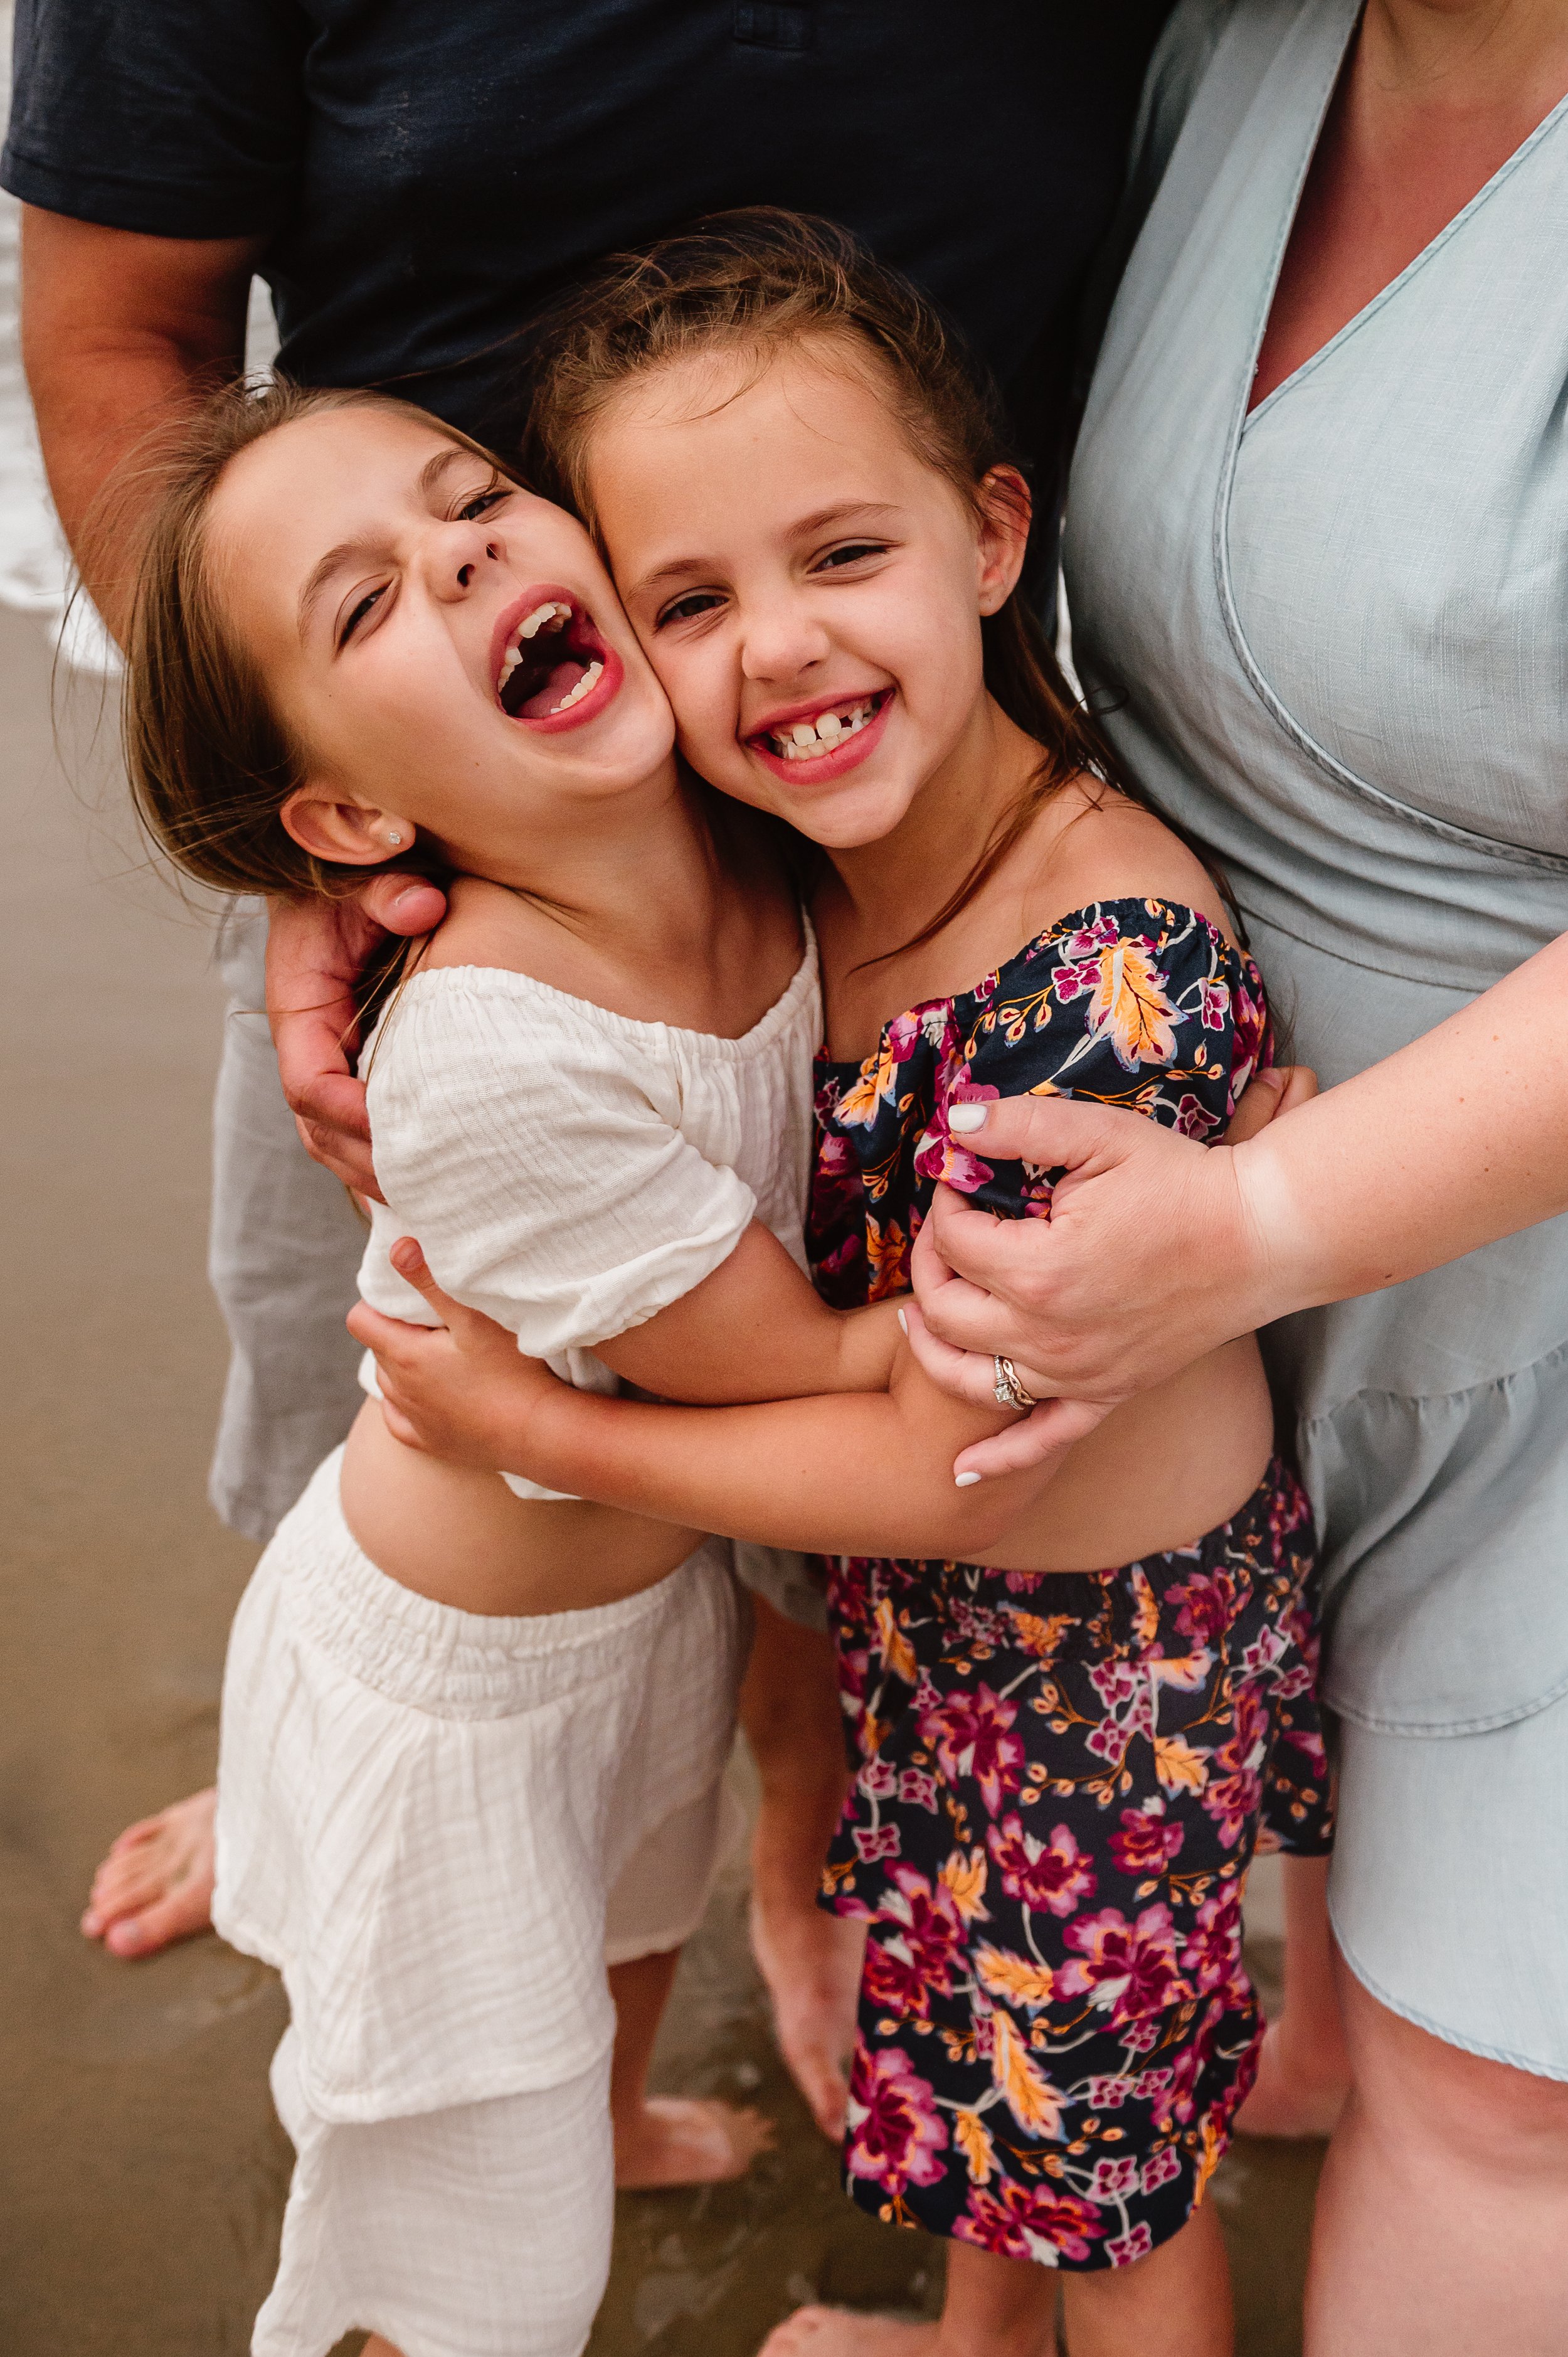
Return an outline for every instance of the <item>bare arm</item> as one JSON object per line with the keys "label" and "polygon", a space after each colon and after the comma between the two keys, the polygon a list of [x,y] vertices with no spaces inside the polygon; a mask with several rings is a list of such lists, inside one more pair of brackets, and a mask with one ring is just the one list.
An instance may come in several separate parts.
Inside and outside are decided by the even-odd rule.
{"label": "bare arm", "polygon": [[[1222,1341],[1290,1312],[1395,1285],[1568,1209],[1568,936],[1550,945],[1429,1034],[1236,1146],[1202,1147],[1129,1114],[1069,1102],[1018,1098],[983,1108],[983,1152],[1068,1169],[1055,1192],[1051,1221],[998,1227],[940,1189],[915,1254],[915,1288],[927,1329],[949,1352],[926,1355],[926,1365],[947,1388],[972,1391],[993,1351],[1027,1362],[1044,1389],[1112,1404],[1160,1382]],[[951,1352],[978,1353],[961,1369]]]}
{"label": "bare arm", "polygon": [[692,1404],[726,1404],[796,1399],[817,1394],[886,1391],[899,1340],[892,1302],[846,1313],[828,1308],[769,1229],[755,1220],[728,1257],[703,1282],[644,1324],[597,1347],[596,1354],[618,1375],[662,1397]]}
{"label": "bare arm", "polygon": [[956,1486],[950,1466],[957,1451],[1010,1419],[946,1397],[901,1351],[886,1393],[805,1398],[760,1405],[683,1407],[611,1399],[575,1391],[518,1353],[510,1333],[442,1295],[413,1245],[394,1247],[394,1262],[445,1321],[442,1331],[408,1326],[360,1304],[349,1318],[350,1329],[376,1352],[388,1424],[397,1438],[453,1462],[523,1473],[549,1487],[676,1523],[771,1544],[817,1551],[980,1559],[1044,1489],[1068,1449],[1100,1416],[1059,1403],[1058,1447],[1036,1466],[973,1486]]}
{"label": "bare arm", "polygon": [[265,242],[258,238],[188,240],[139,234],[25,207],[22,230],[22,348],[53,500],[87,587],[112,630],[122,631],[135,558],[138,516],[133,488],[116,513],[94,513],[114,469],[194,395],[241,369],[250,280]]}

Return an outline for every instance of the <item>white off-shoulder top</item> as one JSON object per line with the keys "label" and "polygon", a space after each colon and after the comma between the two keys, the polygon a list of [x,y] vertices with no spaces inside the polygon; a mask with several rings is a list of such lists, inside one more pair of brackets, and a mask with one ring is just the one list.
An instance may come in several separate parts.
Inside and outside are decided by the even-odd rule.
{"label": "white off-shoulder top", "polygon": [[[749,1032],[735,1039],[622,1017],[510,970],[467,966],[415,973],[383,1012],[363,1057],[377,1178],[387,1200],[375,1206],[359,1282],[362,1298],[384,1314],[427,1325],[436,1322],[421,1297],[397,1275],[387,1255],[400,1236],[416,1237],[441,1287],[513,1331],[520,1349],[580,1388],[613,1392],[617,1380],[593,1351],[687,1295],[726,1259],[753,1219],[761,1219],[804,1270],[802,1223],[811,1167],[812,1059],[822,1031],[818,959],[808,922],[805,954],[788,989]],[[515,1476],[502,1476],[518,1495],[540,1500],[561,1495]],[[360,1382],[375,1394],[374,1360],[367,1353]]]}

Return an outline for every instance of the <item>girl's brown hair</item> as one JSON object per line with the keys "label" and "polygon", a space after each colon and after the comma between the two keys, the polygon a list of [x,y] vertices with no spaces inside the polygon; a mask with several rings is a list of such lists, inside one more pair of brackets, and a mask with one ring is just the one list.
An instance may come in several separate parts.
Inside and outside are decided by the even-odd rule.
{"label": "girl's brown hair", "polygon": [[[754,356],[759,371],[801,337],[837,341],[870,358],[912,447],[975,508],[1020,497],[1005,472],[1017,467],[994,394],[935,307],[905,276],[875,261],[847,231],[827,221],[770,208],[748,208],[714,216],[640,253],[615,257],[585,291],[559,307],[537,347],[537,384],[530,424],[525,471],[594,525],[587,461],[595,424],[616,394],[633,380],[716,348]],[[985,684],[1004,712],[1040,747],[1041,759],[1026,790],[939,913],[901,948],[916,947],[938,934],[978,891],[1027,830],[1041,804],[1071,777],[1090,772],[1141,804],[1146,800],[1121,773],[1094,721],[1071,692],[1027,595],[1017,589],[997,612],[982,619]],[[1046,552],[1053,583],[1055,549]]]}
{"label": "girl's brown hair", "polygon": [[294,841],[279,820],[283,804],[305,780],[305,759],[272,708],[259,667],[233,632],[215,589],[206,533],[210,504],[224,470],[238,456],[283,426],[314,415],[355,409],[379,409],[414,418],[494,466],[490,454],[443,421],[375,392],[308,389],[276,379],[263,389],[239,384],[222,389],[181,420],[164,453],[137,466],[115,494],[145,516],[126,633],[127,677],[122,722],[126,764],[139,815],[155,839],[187,875],[226,892],[342,896],[365,883],[365,868],[316,859]]}

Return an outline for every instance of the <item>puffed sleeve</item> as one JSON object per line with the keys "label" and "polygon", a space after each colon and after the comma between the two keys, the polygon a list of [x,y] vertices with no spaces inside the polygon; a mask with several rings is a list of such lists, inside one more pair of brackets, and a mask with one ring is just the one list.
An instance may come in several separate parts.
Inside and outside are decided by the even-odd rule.
{"label": "puffed sleeve", "polygon": [[946,1105],[955,1087],[972,1095],[1062,1094],[1137,1111],[1189,1137],[1211,1142],[1221,1136],[1247,1081],[1269,1056],[1268,1017],[1258,970],[1197,913],[1154,899],[1097,903],[1047,933],[983,985],[966,1012],[960,1054],[948,1061],[930,1148],[943,1166],[931,1173],[988,1208],[1014,1216],[1046,1212],[1055,1176],[1015,1162],[991,1166],[947,1130]]}
{"label": "puffed sleeve", "polygon": [[681,1134],[678,1078],[654,1056],[637,1052],[633,1027],[601,1028],[567,1001],[516,975],[452,968],[417,978],[395,1003],[368,1059],[368,1097],[375,1168],[387,1204],[377,1211],[360,1286],[371,1305],[405,1318],[415,1297],[386,1262],[385,1247],[400,1234],[416,1235],[442,1288],[511,1329],[526,1355],[553,1360],[585,1350],[642,1324],[702,1283],[733,1251],[756,1211],[755,1195],[732,1169],[712,1163]]}

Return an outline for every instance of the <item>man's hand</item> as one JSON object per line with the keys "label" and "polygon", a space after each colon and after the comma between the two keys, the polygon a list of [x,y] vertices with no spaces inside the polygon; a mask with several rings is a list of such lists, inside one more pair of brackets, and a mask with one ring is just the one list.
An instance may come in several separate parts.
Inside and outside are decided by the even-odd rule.
{"label": "man's hand", "polygon": [[1001,1221],[940,1187],[913,1253],[914,1303],[906,1311],[910,1347],[930,1378],[950,1394],[984,1406],[993,1404],[994,1354],[1011,1358],[1023,1385],[1045,1404],[1008,1430],[963,1452],[955,1469],[991,1474],[1036,1463],[1061,1446],[1063,1416],[1071,1412],[1079,1439],[1119,1402],[1154,1385],[1267,1318],[1266,1269],[1235,1178],[1232,1150],[1316,1093],[1316,1077],[1304,1067],[1261,1073],[1246,1092],[1222,1146],[1204,1147],[1135,1114],[1060,1098],[1024,1096],[987,1103],[975,1148],[989,1160],[1024,1159],[1042,1168],[1061,1168],[1048,1220]]}
{"label": "man's hand", "polygon": [[308,1153],[357,1192],[381,1200],[374,1175],[364,1087],[350,1071],[349,1054],[359,1047],[358,991],[366,966],[389,935],[419,936],[431,931],[446,913],[446,898],[435,885],[408,874],[379,873],[353,897],[337,900],[276,900],[271,906],[267,957],[267,1004],[284,1090]]}
{"label": "man's hand", "polygon": [[386,1426],[402,1444],[448,1462],[488,1472],[524,1472],[518,1437],[531,1414],[563,1388],[544,1364],[520,1355],[514,1336],[504,1327],[451,1299],[437,1286],[416,1242],[404,1237],[392,1248],[392,1265],[425,1299],[444,1323],[435,1329],[389,1318],[360,1302],[348,1317],[349,1329],[375,1354]]}

